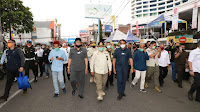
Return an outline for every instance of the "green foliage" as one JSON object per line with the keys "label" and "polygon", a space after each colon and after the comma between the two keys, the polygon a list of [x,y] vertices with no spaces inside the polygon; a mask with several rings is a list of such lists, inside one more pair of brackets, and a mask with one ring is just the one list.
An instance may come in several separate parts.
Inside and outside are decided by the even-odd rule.
{"label": "green foliage", "polygon": [[18,0],[0,0],[0,13],[2,28],[3,32],[9,32],[10,30],[10,24],[12,24],[14,30],[18,33],[24,33],[24,32],[28,33],[33,31],[33,24],[34,24],[33,20],[33,16],[31,12],[30,13],[30,8],[24,6],[22,1]]}

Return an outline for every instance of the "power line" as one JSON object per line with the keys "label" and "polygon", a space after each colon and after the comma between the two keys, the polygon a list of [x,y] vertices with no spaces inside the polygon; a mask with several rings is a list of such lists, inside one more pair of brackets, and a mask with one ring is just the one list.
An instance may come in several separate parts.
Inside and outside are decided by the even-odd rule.
{"label": "power line", "polygon": [[103,18],[112,7],[113,5],[117,0],[114,0],[114,1],[109,8],[101,18]]}

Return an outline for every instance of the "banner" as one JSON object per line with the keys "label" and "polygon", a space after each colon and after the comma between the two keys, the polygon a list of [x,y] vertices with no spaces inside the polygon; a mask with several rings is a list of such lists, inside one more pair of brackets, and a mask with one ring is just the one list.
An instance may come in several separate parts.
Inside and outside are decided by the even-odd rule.
{"label": "banner", "polygon": [[197,19],[198,11],[197,2],[195,2],[194,5],[192,19],[192,29],[196,29],[197,27]]}
{"label": "banner", "polygon": [[113,27],[110,25],[105,25],[105,32],[113,32]]}
{"label": "banner", "polygon": [[177,36],[171,36],[167,37],[167,43],[174,41],[172,42],[176,43],[193,43],[193,35],[179,35]]}
{"label": "banner", "polygon": [[14,32],[12,24],[10,27],[11,27],[11,40],[15,39],[14,38]]}
{"label": "banner", "polygon": [[68,43],[74,43],[75,42],[75,38],[68,38]]}
{"label": "banner", "polygon": [[178,17],[179,19],[178,15],[179,17],[178,8],[174,8],[174,12],[172,20],[172,29],[174,30],[178,30]]}

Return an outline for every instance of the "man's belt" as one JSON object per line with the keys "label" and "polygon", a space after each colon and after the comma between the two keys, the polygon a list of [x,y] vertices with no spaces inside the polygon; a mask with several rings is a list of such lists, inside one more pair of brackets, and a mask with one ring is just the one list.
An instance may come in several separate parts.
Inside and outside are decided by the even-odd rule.
{"label": "man's belt", "polygon": [[25,61],[35,60],[35,56],[34,58],[25,58]]}

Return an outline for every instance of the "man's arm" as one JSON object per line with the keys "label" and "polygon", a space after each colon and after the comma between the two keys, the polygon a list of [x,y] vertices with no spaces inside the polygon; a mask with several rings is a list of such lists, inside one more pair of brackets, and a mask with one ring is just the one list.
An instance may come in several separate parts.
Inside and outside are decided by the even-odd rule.
{"label": "man's arm", "polygon": [[194,52],[196,51],[191,51],[189,57],[188,61],[189,63],[190,75],[193,76],[194,76],[194,73],[192,65],[192,60],[193,62],[195,56]]}
{"label": "man's arm", "polygon": [[6,51],[8,50],[5,50],[1,58],[1,63],[0,63],[2,66],[6,58]]}
{"label": "man's arm", "polygon": [[19,49],[18,48],[18,53],[21,60],[21,64],[20,67],[24,67],[25,63],[25,58],[23,52]]}
{"label": "man's arm", "polygon": [[116,58],[113,58],[113,71],[115,75],[116,73],[115,65],[116,63]]}
{"label": "man's arm", "polygon": [[[89,72],[93,73],[94,71],[94,66],[95,62],[94,64],[96,57],[95,52],[91,59],[90,64],[90,69],[91,71]],[[92,73],[91,75],[93,75]]]}

